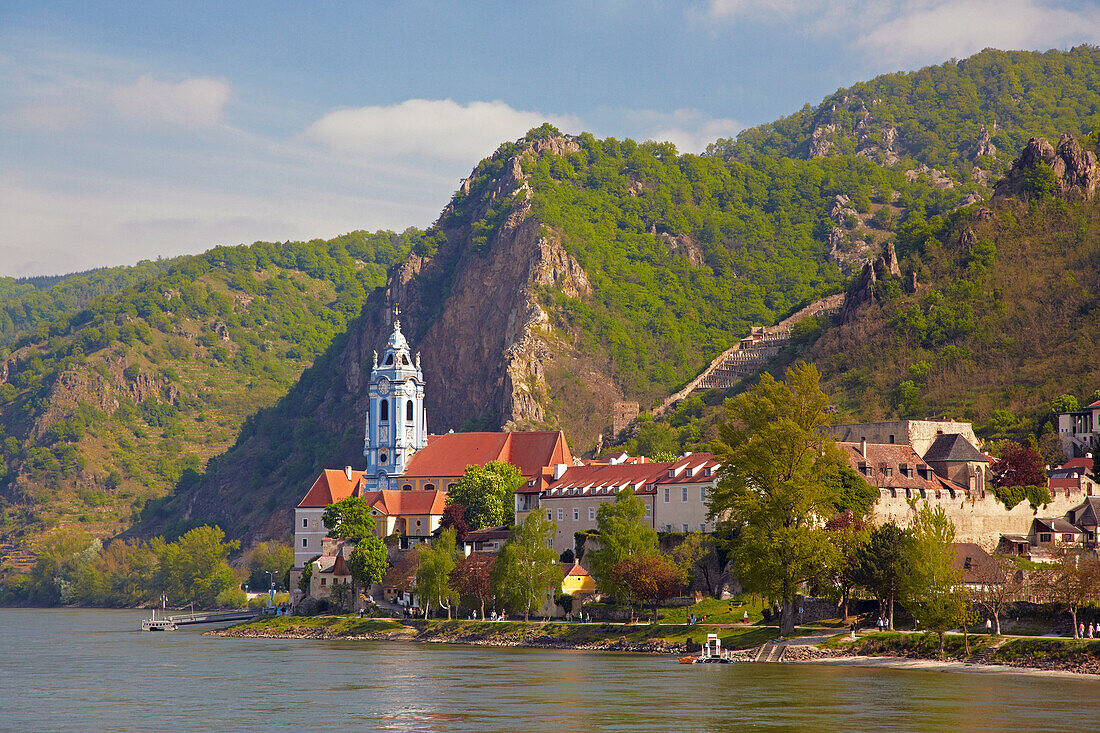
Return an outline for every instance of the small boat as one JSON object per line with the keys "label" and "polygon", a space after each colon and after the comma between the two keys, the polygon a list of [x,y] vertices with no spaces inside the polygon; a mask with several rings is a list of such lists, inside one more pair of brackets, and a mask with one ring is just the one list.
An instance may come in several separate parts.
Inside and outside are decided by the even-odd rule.
{"label": "small boat", "polygon": [[698,657],[692,656],[683,656],[678,658],[680,664],[693,664],[698,661]]}

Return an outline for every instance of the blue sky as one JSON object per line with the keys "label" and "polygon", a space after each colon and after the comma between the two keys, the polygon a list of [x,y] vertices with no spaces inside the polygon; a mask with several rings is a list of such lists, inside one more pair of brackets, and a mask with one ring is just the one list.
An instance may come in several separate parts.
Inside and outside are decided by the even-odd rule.
{"label": "blue sky", "polygon": [[426,226],[434,220],[462,177],[499,144],[548,119],[567,132],[673,141],[682,152],[700,152],[710,141],[786,114],[861,79],[968,55],[986,47],[1044,49],[1100,42],[1100,8],[1071,0],[746,0],[451,3],[411,2],[223,3],[0,3],[0,276],[58,273],[255,241],[329,237],[351,230]]}

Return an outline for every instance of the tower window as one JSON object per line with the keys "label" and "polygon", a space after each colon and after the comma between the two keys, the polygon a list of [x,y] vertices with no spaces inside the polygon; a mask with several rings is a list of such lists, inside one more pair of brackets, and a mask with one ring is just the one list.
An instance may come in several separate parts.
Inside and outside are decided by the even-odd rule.
{"label": "tower window", "polygon": [[379,463],[382,464],[386,464],[388,459],[387,454],[383,451],[379,453]]}
{"label": "tower window", "polygon": [[406,407],[406,420],[408,423],[412,423],[414,416],[414,404],[412,400],[407,400]]}
{"label": "tower window", "polygon": [[400,363],[405,366],[406,366],[410,365],[409,358],[405,355],[403,353],[400,359]]}
{"label": "tower window", "polygon": [[394,357],[392,353],[387,353],[384,364],[386,366],[392,366],[394,362]]}
{"label": "tower window", "polygon": [[389,417],[389,406],[388,400],[383,400],[380,404],[380,410],[379,408],[380,417],[380,421],[388,421]]}

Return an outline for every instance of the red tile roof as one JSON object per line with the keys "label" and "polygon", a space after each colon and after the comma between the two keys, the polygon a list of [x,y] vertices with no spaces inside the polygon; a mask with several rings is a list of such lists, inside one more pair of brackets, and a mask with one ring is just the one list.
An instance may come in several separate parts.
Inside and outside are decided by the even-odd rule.
{"label": "red tile roof", "polygon": [[574,562],[571,567],[565,568],[563,563],[563,568],[565,576],[589,576],[590,574],[586,569],[577,562]]}
{"label": "red tile roof", "polygon": [[[671,464],[665,463],[666,469],[663,476],[656,482],[661,484],[678,483],[708,483],[716,480],[716,474],[721,465],[715,460],[713,455],[708,453],[695,453],[679,459]],[[705,472],[706,468],[710,468],[710,476]],[[673,471],[674,475],[669,477],[669,471]]]}
{"label": "red tile roof", "polygon": [[[913,489],[966,491],[963,487],[936,474],[918,455],[909,444],[866,444],[866,457],[861,451],[861,443],[851,442],[836,442],[853,469],[863,477],[865,481],[879,489]],[[908,476],[904,475],[900,469],[903,464],[910,468]]]}
{"label": "red tile roof", "polygon": [[352,495],[363,475],[362,471],[351,471],[350,481],[344,470],[324,469],[299,504],[298,508],[323,508]]}
{"label": "red tile roof", "polygon": [[578,495],[591,495],[595,489],[603,489],[594,493],[612,494],[626,485],[638,486],[634,493],[653,493],[646,486],[655,483],[666,474],[671,463],[648,463],[646,464],[618,464],[614,465],[602,464],[569,467],[557,481],[550,482],[544,494],[544,498],[556,498],[572,494],[575,489]]}
{"label": "red tile roof", "polygon": [[446,499],[446,492],[442,490],[377,490],[365,492],[363,496],[368,505],[387,516],[405,516],[442,515]]}
{"label": "red tile roof", "polygon": [[1087,471],[1091,471],[1093,467],[1093,459],[1085,457],[1077,457],[1069,460],[1060,466],[1060,469],[1082,468]]}
{"label": "red tile roof", "polygon": [[478,433],[452,433],[428,437],[428,444],[412,457],[403,475],[407,478],[461,477],[469,465],[484,465],[494,460],[506,461],[517,467],[527,479],[537,478],[544,467],[560,464],[572,465],[573,460],[563,433],[559,431],[544,432]]}

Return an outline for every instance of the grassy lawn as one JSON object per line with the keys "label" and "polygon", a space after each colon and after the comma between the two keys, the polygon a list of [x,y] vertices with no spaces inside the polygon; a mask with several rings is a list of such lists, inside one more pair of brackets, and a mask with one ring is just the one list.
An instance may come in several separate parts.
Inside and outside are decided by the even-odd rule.
{"label": "grassy lawn", "polygon": [[743,596],[728,600],[706,598],[688,607],[658,609],[658,620],[662,623],[685,624],[687,620],[687,614],[691,613],[708,623],[720,624],[744,622],[744,613],[748,612],[748,623],[757,623],[763,620],[761,602],[748,596]]}

